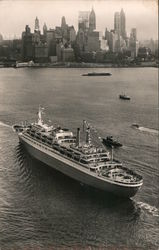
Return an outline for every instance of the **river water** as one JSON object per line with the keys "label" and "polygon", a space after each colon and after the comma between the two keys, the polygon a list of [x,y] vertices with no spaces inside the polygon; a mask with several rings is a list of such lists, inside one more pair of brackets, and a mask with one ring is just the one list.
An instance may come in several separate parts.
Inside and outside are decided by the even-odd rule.
{"label": "river water", "polygon": [[[159,208],[158,197],[159,189],[158,182],[159,178],[158,163],[158,74],[157,68],[83,69],[47,69],[31,69],[27,68],[23,69],[1,68],[0,73],[0,249],[39,249],[147,249],[158,249],[159,243]],[[98,135],[102,137],[113,134],[124,146],[114,152],[116,158],[143,176],[144,182],[143,186],[134,198],[124,201],[113,197],[105,193],[85,186],[57,172],[31,157],[19,144],[17,136],[12,130],[11,125],[23,121],[36,121],[37,113],[39,104],[45,107],[44,120],[49,123],[57,124],[75,130],[84,118],[92,125]],[[81,75],[92,71],[102,72],[104,71],[111,72],[113,76],[89,77]],[[124,92],[132,97],[130,101],[121,100],[118,96]],[[139,130],[132,127],[133,122],[139,124]]]}

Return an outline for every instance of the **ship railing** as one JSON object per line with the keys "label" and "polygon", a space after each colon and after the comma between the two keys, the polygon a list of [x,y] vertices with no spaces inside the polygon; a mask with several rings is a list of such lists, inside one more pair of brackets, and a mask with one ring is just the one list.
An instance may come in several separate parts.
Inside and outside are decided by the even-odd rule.
{"label": "ship railing", "polygon": [[128,179],[120,178],[120,179],[116,176],[114,176],[107,172],[108,173],[103,173],[103,171],[97,171],[98,176],[103,177],[101,178],[111,180],[118,183],[131,184],[135,185],[142,184],[143,182],[143,180],[136,180],[132,178],[133,179]]}

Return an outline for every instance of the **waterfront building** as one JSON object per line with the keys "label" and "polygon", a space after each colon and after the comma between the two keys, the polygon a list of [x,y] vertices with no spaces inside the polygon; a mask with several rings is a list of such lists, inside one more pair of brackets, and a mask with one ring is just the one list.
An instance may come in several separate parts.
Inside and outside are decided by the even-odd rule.
{"label": "waterfront building", "polygon": [[151,52],[150,48],[146,47],[139,47],[138,52],[138,56],[141,60],[145,61],[149,59],[151,56]]}
{"label": "waterfront building", "polygon": [[62,61],[65,62],[71,62],[75,60],[74,51],[71,47],[67,47],[69,48],[63,48],[62,51]]}
{"label": "waterfront building", "polygon": [[63,58],[62,51],[64,48],[63,44],[64,43],[60,42],[56,44],[56,51],[57,61],[60,62],[61,62]]}
{"label": "waterfront building", "polygon": [[11,55],[12,53],[12,58],[16,60],[21,60],[21,56],[22,44],[22,40],[20,39],[14,39],[12,43],[11,52],[12,50]]}
{"label": "waterfront building", "polygon": [[48,48],[48,55],[51,56],[55,56],[56,54],[56,39],[55,30],[53,29],[49,29],[48,31],[47,29],[46,36],[46,41]]}
{"label": "waterfront building", "polygon": [[43,42],[39,42],[41,43],[35,44],[35,48],[34,61],[37,62],[47,62],[48,60],[48,47],[47,45],[42,43]]}
{"label": "waterfront building", "polygon": [[156,41],[151,38],[150,40],[145,40],[141,42],[140,43],[140,47],[145,47],[150,48],[151,51],[154,56],[158,46],[158,41]]}

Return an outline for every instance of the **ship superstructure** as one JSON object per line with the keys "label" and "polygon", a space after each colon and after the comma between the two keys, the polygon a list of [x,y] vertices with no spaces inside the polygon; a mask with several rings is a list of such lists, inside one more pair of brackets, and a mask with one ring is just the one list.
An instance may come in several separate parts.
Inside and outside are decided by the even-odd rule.
{"label": "ship superstructure", "polygon": [[95,145],[91,140],[90,126],[86,126],[86,122],[83,123],[83,128],[85,136],[85,140],[81,141],[81,131],[78,127],[76,136],[68,129],[57,126],[49,126],[42,121],[42,109],[40,106],[38,114],[38,122],[24,127],[22,132],[22,128],[18,134],[20,142],[21,142],[32,156],[48,165],[74,179],[83,183],[115,194],[121,196],[129,197],[134,196],[138,189],[142,186],[143,182],[142,177],[131,170],[123,166],[121,162],[113,159],[113,151],[111,155],[102,145]]}

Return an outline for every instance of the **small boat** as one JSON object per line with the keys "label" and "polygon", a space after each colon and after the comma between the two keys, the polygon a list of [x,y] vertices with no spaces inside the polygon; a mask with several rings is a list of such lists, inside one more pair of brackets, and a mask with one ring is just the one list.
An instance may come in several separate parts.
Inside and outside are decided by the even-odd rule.
{"label": "small boat", "polygon": [[133,122],[132,127],[137,128],[141,127],[137,124],[135,123],[134,123]]}
{"label": "small boat", "polygon": [[130,96],[124,94],[120,94],[119,97],[121,99],[126,100],[130,100],[131,99]]}
{"label": "small boat", "polygon": [[112,146],[117,147],[121,147],[122,145],[120,142],[115,139],[113,139],[113,136],[107,136],[107,137],[102,139],[102,143],[107,146],[112,147]]}
{"label": "small boat", "polygon": [[108,72],[104,73],[102,73],[98,72],[100,73],[94,72],[90,73],[88,73],[81,75],[84,76],[108,76],[112,75],[112,74]]}

